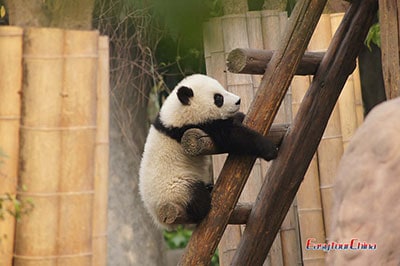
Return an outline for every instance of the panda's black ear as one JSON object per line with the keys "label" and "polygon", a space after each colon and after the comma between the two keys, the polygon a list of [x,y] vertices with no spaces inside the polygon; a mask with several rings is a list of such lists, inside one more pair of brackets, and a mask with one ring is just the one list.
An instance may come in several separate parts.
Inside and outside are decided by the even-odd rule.
{"label": "panda's black ear", "polygon": [[190,98],[194,96],[193,91],[192,89],[185,86],[181,86],[183,87],[179,87],[177,93],[178,98],[183,105],[189,105],[190,103]]}

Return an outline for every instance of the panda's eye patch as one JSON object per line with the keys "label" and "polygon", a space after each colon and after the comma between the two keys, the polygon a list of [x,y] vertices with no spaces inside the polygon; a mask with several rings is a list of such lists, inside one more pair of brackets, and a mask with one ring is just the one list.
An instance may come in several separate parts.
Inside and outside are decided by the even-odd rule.
{"label": "panda's eye patch", "polygon": [[215,94],[214,95],[214,102],[217,107],[222,107],[222,106],[224,102],[224,98],[221,94],[217,93]]}

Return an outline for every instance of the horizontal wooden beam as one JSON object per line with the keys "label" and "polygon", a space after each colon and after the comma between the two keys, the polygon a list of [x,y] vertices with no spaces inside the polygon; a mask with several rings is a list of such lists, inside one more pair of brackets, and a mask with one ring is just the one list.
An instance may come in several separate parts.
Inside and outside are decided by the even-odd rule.
{"label": "horizontal wooden beam", "polygon": [[[184,214],[179,207],[169,203],[162,206],[158,211],[158,215],[165,223],[170,225],[181,224],[193,224],[187,217],[181,215]],[[238,203],[235,207],[231,216],[228,222],[230,224],[244,224],[246,223],[250,213],[253,205],[250,203]]]}
{"label": "horizontal wooden beam", "polygon": [[[226,153],[226,151],[222,150],[218,150],[215,146],[211,138],[203,131],[199,129],[194,128],[186,131],[183,136],[181,141],[181,145],[183,146],[185,153],[193,156],[217,154]],[[272,126],[267,136],[276,146],[279,146],[289,127],[289,124],[277,124]]]}
{"label": "horizontal wooden beam", "polygon": [[[273,55],[274,51],[244,48],[238,48],[231,51],[228,56],[227,63],[228,70],[233,73],[250,74],[264,74],[265,70]],[[313,75],[315,74],[322,59],[325,53],[323,52],[305,52],[295,73],[295,75]]]}

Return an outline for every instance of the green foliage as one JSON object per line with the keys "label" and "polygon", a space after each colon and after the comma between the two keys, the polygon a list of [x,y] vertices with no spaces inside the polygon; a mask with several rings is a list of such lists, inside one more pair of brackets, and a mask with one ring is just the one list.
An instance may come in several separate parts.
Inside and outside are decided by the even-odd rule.
{"label": "green foliage", "polygon": [[369,49],[371,52],[371,42],[379,47],[381,47],[380,28],[380,24],[378,23],[374,23],[370,28],[365,41],[365,44]]}
{"label": "green foliage", "polygon": [[176,230],[172,231],[164,231],[164,238],[166,242],[169,249],[180,249],[185,248],[192,234],[192,230],[186,229],[181,226],[179,226]]}
{"label": "green foliage", "polygon": [[[166,242],[169,249],[181,249],[185,248],[192,234],[192,230],[187,229],[182,226],[178,226],[177,230],[171,231],[164,231],[164,238]],[[212,266],[218,266],[219,264],[219,258],[218,251],[217,251],[212,258],[211,263]]]}
{"label": "green foliage", "polygon": [[163,37],[158,44],[155,55],[157,62],[157,70],[162,74],[166,86],[171,89],[185,76],[195,73],[205,73],[205,67],[203,49],[203,38],[202,40],[203,31],[202,27],[204,22],[210,17],[218,16],[222,15],[222,7],[221,0],[171,0],[167,1],[163,0],[151,0],[154,6],[154,17],[158,18],[158,23],[163,33]]}
{"label": "green foliage", "polygon": [[[10,193],[7,193],[0,195],[0,220],[4,219],[7,214],[14,216],[19,221],[23,215],[28,213],[33,210],[34,206],[32,199],[20,200],[15,197],[17,196]],[[1,177],[1,166],[5,163],[4,159],[8,157],[2,148],[0,146],[0,179]],[[24,185],[22,188],[23,192],[27,189]]]}
{"label": "green foliage", "polygon": [[211,16],[218,16],[222,14],[222,6],[220,0],[171,0],[167,1],[163,0],[151,0],[154,5],[155,15],[158,15],[161,19],[166,27],[166,29],[175,40],[182,34],[189,35],[188,40],[202,32],[202,23]]}
{"label": "green foliage", "polygon": [[288,0],[287,2],[286,9],[287,13],[288,11],[288,16],[290,16],[295,6],[296,2],[296,0]]}
{"label": "green foliage", "polygon": [[[33,210],[34,206],[32,199],[21,200],[16,198],[16,195],[13,195],[9,193],[7,193],[3,195],[0,195],[0,220],[4,219],[6,215],[7,214],[11,215],[15,217],[17,221],[19,221],[23,215],[27,214]],[[6,205],[10,205],[7,203],[11,203],[11,207],[6,208]]]}

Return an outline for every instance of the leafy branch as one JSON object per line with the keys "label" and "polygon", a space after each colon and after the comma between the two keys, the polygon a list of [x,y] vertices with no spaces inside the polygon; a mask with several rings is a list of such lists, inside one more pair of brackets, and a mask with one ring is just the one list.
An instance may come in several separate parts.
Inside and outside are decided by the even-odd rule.
{"label": "leafy branch", "polygon": [[[0,220],[4,220],[6,216],[6,214],[8,214],[16,218],[17,221],[19,221],[23,215],[27,214],[33,210],[34,206],[32,199],[21,200],[17,199],[16,195],[13,195],[9,193],[4,193],[6,194],[0,195]],[[11,204],[12,207],[5,207],[10,204]]]}

